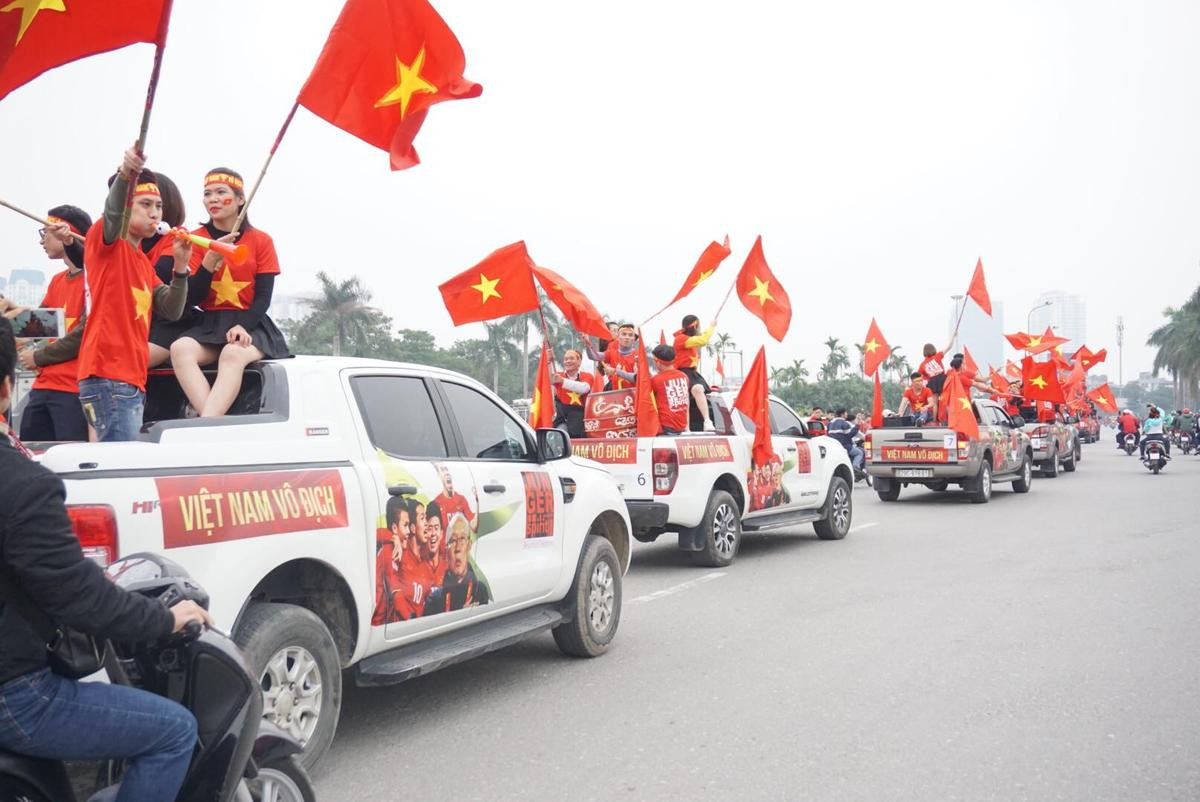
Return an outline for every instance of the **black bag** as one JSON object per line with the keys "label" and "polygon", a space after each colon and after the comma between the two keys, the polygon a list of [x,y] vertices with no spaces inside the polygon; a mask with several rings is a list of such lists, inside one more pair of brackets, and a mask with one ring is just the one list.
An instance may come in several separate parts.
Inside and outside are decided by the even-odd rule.
{"label": "black bag", "polygon": [[74,680],[83,678],[101,670],[104,664],[106,641],[102,645],[93,637],[82,632],[63,626],[57,626],[16,584],[7,570],[0,569],[0,581],[4,582],[0,590],[0,601],[12,606],[15,612],[22,616],[35,632],[46,644],[49,666],[55,674]]}

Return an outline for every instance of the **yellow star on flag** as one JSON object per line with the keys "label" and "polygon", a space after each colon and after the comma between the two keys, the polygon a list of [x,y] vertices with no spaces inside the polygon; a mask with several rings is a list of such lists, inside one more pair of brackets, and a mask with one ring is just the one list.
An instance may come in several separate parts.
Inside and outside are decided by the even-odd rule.
{"label": "yellow star on flag", "polygon": [[44,10],[50,11],[65,12],[66,10],[63,0],[14,0],[6,6],[0,9],[0,13],[6,13],[21,9],[21,19],[15,44],[19,44],[21,40],[37,15]]}
{"label": "yellow star on flag", "polygon": [[150,323],[150,312],[152,304],[152,294],[144,285],[141,287],[130,287],[135,306],[135,320],[144,318],[147,325]]}
{"label": "yellow star on flag", "polygon": [[760,300],[760,306],[764,306],[768,300],[772,301],[776,300],[770,295],[769,288],[769,281],[761,281],[758,277],[754,277],[755,285],[755,289],[749,292],[747,296],[756,297]]}
{"label": "yellow star on flag", "polygon": [[962,405],[962,409],[967,411],[971,410],[971,401],[967,398],[959,398],[960,404]]}
{"label": "yellow star on flag", "polygon": [[580,396],[577,392],[572,391],[568,391],[568,400],[570,404],[575,405],[582,405],[582,400]]}
{"label": "yellow star on flag", "polygon": [[876,340],[872,339],[864,345],[864,350],[868,353],[873,353],[881,346]]}
{"label": "yellow star on flag", "polygon": [[530,406],[530,412],[531,420],[535,422],[538,420],[538,414],[541,402],[541,393],[539,388],[535,388],[532,400]]}
{"label": "yellow star on flag", "polygon": [[438,90],[436,86],[428,81],[420,74],[424,64],[425,56],[425,50],[423,45],[412,64],[407,66],[396,55],[396,84],[374,104],[375,109],[399,104],[401,120],[406,116],[408,107],[413,95],[419,93],[437,94]]}
{"label": "yellow star on flag", "polygon": [[1027,350],[1040,346],[1042,342],[1042,337],[1030,337],[1027,346]]}
{"label": "yellow star on flag", "polygon": [[1046,380],[1041,376],[1037,376],[1030,380],[1030,384],[1031,384],[1040,389],[1044,389],[1048,384]]}
{"label": "yellow star on flag", "polygon": [[228,304],[240,309],[246,308],[240,297],[241,290],[251,285],[250,281],[239,282],[233,280],[230,267],[226,265],[222,274],[220,281],[212,281],[211,287],[215,294],[214,305]]}
{"label": "yellow star on flag", "polygon": [[500,279],[488,279],[485,274],[480,273],[480,283],[470,287],[481,293],[481,305],[486,303],[491,297],[504,298],[496,289]]}
{"label": "yellow star on flag", "polygon": [[693,285],[693,288],[697,287],[713,274],[714,270],[709,270],[707,271],[702,271]]}
{"label": "yellow star on flag", "polygon": [[1108,406],[1112,404],[1112,403],[1107,397],[1102,394],[1099,394],[1096,399],[1102,406]]}

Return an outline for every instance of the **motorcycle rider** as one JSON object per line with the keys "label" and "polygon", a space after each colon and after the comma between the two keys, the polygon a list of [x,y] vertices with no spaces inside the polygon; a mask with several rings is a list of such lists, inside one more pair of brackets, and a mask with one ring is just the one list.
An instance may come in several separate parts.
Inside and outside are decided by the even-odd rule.
{"label": "motorcycle rider", "polygon": [[858,426],[849,422],[846,408],[838,408],[834,418],[829,424],[827,432],[828,436],[838,441],[846,450],[850,458],[856,474],[861,473],[863,469],[865,454],[862,448],[858,447],[854,441],[860,430]]}
{"label": "motorcycle rider", "polygon": [[1148,416],[1143,427],[1143,435],[1140,445],[1140,455],[1144,459],[1147,442],[1156,441],[1162,442],[1166,457],[1170,458],[1170,443],[1165,434],[1165,420],[1160,410],[1155,405],[1150,405]]}
{"label": "motorcycle rider", "polygon": [[[127,767],[116,802],[174,799],[188,769],[197,738],[197,721],[187,709],[164,697],[122,685],[70,680],[50,670],[46,645],[11,603],[0,602],[0,747],[19,754],[57,760],[92,761],[124,759]],[[84,557],[64,506],[65,488],[58,476],[18,452],[4,435],[0,440],[0,582],[12,583],[54,622],[98,637],[131,642],[164,637],[194,622],[211,625],[207,612],[193,602],[184,600],[170,609],[149,598],[127,592],[108,580],[97,563]],[[10,407],[17,354],[11,324],[0,318],[0,416]],[[0,417],[0,436],[8,433]]]}
{"label": "motorcycle rider", "polygon": [[1117,430],[1116,441],[1118,448],[1123,448],[1126,434],[1133,434],[1135,438],[1135,446],[1140,439],[1140,422],[1130,409],[1124,409],[1117,420]]}
{"label": "motorcycle rider", "polygon": [[1187,434],[1194,444],[1194,433],[1197,421],[1196,417],[1189,408],[1184,408],[1179,414],[1175,421],[1176,430],[1179,435]]}

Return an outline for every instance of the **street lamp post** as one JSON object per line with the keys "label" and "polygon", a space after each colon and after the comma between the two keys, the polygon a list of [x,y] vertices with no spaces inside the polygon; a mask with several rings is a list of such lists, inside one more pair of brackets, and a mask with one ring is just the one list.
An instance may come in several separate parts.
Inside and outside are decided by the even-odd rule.
{"label": "street lamp post", "polygon": [[1026,331],[1029,332],[1031,325],[1032,314],[1038,309],[1053,305],[1053,300],[1048,300],[1036,305],[1032,308],[1031,308],[1027,317],[1027,322]]}

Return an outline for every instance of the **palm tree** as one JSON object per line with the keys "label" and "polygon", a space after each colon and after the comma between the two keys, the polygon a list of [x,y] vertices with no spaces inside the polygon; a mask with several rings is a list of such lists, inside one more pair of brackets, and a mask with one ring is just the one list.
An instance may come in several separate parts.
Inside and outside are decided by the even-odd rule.
{"label": "palm tree", "polygon": [[902,380],[912,373],[911,363],[900,353],[901,347],[893,347],[888,357],[882,365],[883,369],[893,373],[897,381],[902,383]]}
{"label": "palm tree", "polygon": [[1146,343],[1158,348],[1153,364],[1154,375],[1165,369],[1171,374],[1175,385],[1174,403],[1176,407],[1194,405],[1197,397],[1196,384],[1200,377],[1200,287],[1184,305],[1178,309],[1170,308],[1163,311],[1168,321],[1153,331]]}
{"label": "palm tree", "polygon": [[728,351],[734,350],[737,346],[732,337],[729,333],[716,333],[705,347],[709,356],[723,355]]}
{"label": "palm tree", "polygon": [[802,383],[806,381],[809,376],[809,370],[804,366],[805,359],[794,359],[788,369],[790,370],[795,383]]}
{"label": "palm tree", "polygon": [[482,342],[483,354],[492,367],[492,388],[494,392],[499,393],[499,383],[501,364],[512,365],[520,358],[520,354],[513,340],[513,327],[512,320],[502,320],[484,323],[487,336]]}
{"label": "palm tree", "polygon": [[832,380],[837,378],[841,370],[850,366],[850,362],[846,347],[840,344],[840,340],[835,337],[830,337],[823,343],[829,350],[829,354],[819,372],[819,377],[823,380]]}
{"label": "palm tree", "polygon": [[332,323],[332,347],[334,356],[341,356],[343,348],[348,342],[361,343],[367,339],[370,326],[378,312],[367,304],[373,296],[357,275],[339,282],[324,271],[319,271],[316,276],[320,285],[318,294],[302,301],[314,312],[305,320],[306,325],[316,326],[325,323]]}

